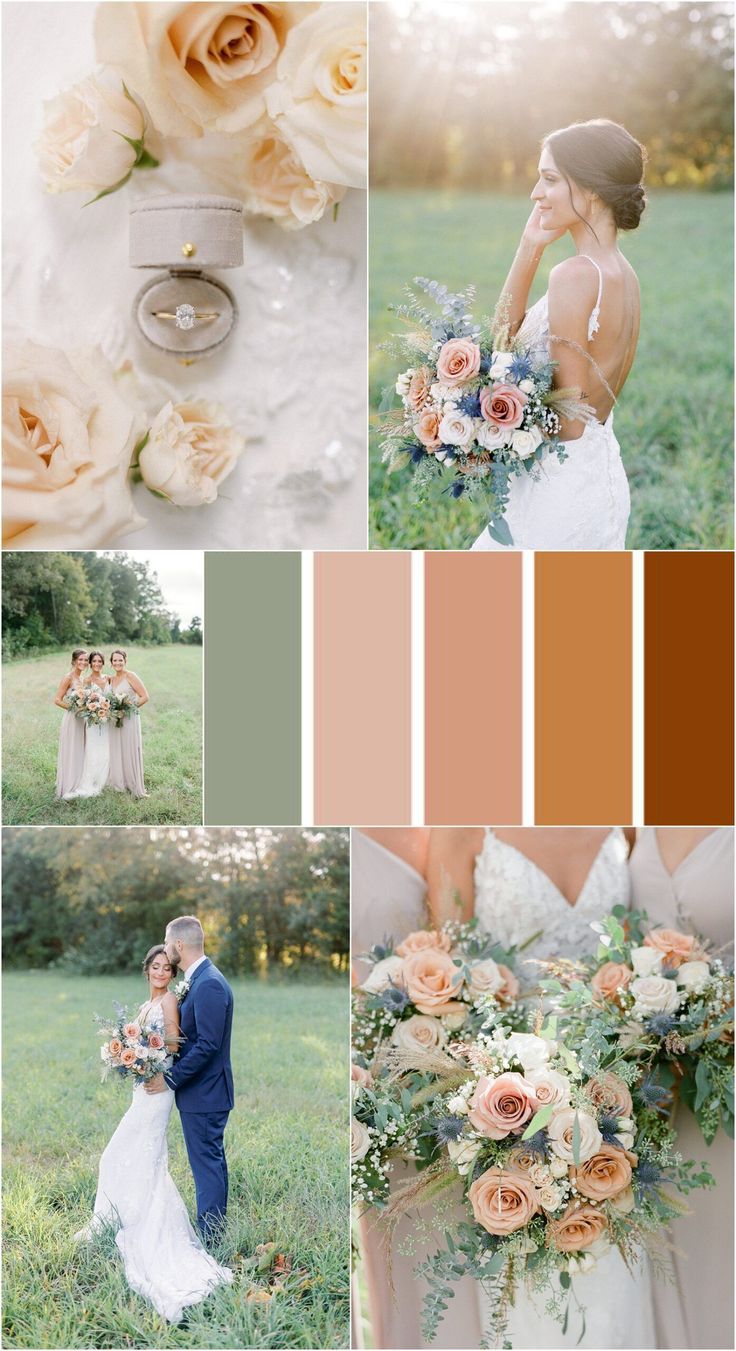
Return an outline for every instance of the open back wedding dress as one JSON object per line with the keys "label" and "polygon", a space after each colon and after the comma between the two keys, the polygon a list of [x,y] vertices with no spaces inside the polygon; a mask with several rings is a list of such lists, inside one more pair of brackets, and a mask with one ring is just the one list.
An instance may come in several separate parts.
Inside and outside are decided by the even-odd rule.
{"label": "open back wedding dress", "polygon": [[[511,532],[513,546],[496,543],[486,528],[472,546],[473,550],[533,549],[538,550],[621,550],[625,548],[630,505],[629,487],[613,425],[613,411],[605,421],[586,426],[580,438],[564,442],[567,458],[561,463],[555,455],[547,454],[532,474],[514,475],[510,481],[510,496],[505,518]],[[548,298],[546,294],[527,311],[517,334],[517,340],[539,361],[550,361],[550,340]],[[599,272],[598,298],[589,318],[588,341],[592,345],[596,334],[603,292],[603,278],[597,263],[588,259]]]}
{"label": "open back wedding dress", "polygon": [[[129,1286],[149,1302],[168,1322],[179,1323],[184,1308],[199,1303],[219,1284],[232,1282],[232,1272],[218,1264],[204,1249],[191,1224],[185,1205],[168,1169],[167,1129],[174,1101],[173,1089],[149,1095],[141,1084],[135,1084],[131,1104],[101,1156],[93,1220],[75,1237],[87,1240],[109,1224],[117,1229],[116,1242],[122,1255]],[[138,1016],[145,1018],[146,1026],[165,1030],[161,1002],[143,1005]]]}
{"label": "open back wedding dress", "polygon": [[[612,830],[604,840],[573,906],[550,879],[531,859],[488,829],[475,868],[475,914],[480,924],[505,946],[520,945],[537,935],[518,961],[516,972],[523,984],[534,984],[536,970],[532,964],[525,971],[524,962],[561,956],[576,958],[594,950],[598,937],[589,925],[609,913],[617,905],[628,905],[630,889],[627,842],[621,829]],[[545,1313],[545,1295],[520,1289],[510,1314],[508,1334],[515,1351],[531,1348],[640,1348],[656,1347],[649,1266],[641,1265],[630,1274],[616,1248],[602,1256],[594,1270],[573,1276],[573,1291],[585,1310],[586,1332],[580,1342],[581,1317],[573,1305],[566,1334],[556,1320]],[[484,1324],[488,1325],[488,1301],[478,1286]]]}

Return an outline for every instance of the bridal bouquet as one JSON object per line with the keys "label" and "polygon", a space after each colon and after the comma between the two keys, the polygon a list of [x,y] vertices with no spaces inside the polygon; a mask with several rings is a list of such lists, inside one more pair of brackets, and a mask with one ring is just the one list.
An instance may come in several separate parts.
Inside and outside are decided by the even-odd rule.
{"label": "bridal bouquet", "polygon": [[84,690],[72,692],[67,699],[67,703],[70,710],[89,725],[97,726],[110,720],[111,714],[111,699],[103,695],[99,688],[93,685],[88,685]]}
{"label": "bridal bouquet", "polygon": [[624,1046],[646,1074],[645,1087],[652,1101],[665,1111],[675,1093],[694,1112],[706,1141],[710,1144],[720,1125],[731,1138],[734,1132],[734,980],[732,963],[709,953],[703,939],[676,930],[651,926],[646,913],[618,908],[602,923],[594,925],[600,939],[597,955],[584,964],[559,966],[542,985],[581,1039],[581,1057]]}
{"label": "bridal bouquet", "polygon": [[137,699],[135,695],[127,694],[118,695],[113,692],[110,697],[110,717],[114,726],[120,729],[126,717],[138,714]]}
{"label": "bridal bouquet", "polygon": [[[383,418],[382,456],[391,471],[411,463],[419,499],[425,497],[432,480],[449,476],[447,490],[454,499],[480,493],[486,496],[491,516],[487,530],[498,543],[514,544],[505,516],[512,476],[536,473],[544,455],[554,454],[561,463],[567,456],[560,434],[560,416],[591,422],[596,416],[572,390],[553,390],[554,362],[541,363],[523,344],[511,339],[500,307],[492,321],[474,322],[470,309],[476,295],[474,286],[455,294],[436,281],[415,277],[414,286],[427,295],[440,312],[438,316],[427,309],[407,286],[408,301],[394,310],[410,330],[382,345],[394,355],[410,361],[393,388],[385,389],[380,407]],[[401,399],[401,410],[392,410],[395,391]]]}
{"label": "bridal bouquet", "polygon": [[145,1021],[136,1016],[132,1018],[125,1007],[116,1004],[114,1020],[96,1018],[100,1035],[106,1038],[100,1050],[103,1066],[102,1077],[104,1082],[113,1072],[123,1078],[133,1078],[136,1082],[149,1080],[173,1065],[173,1059],[166,1047],[163,1035],[158,1028],[146,1028]]}
{"label": "bridal bouquet", "polygon": [[[617,1246],[629,1268],[647,1251],[654,1260],[666,1226],[686,1209],[676,1194],[713,1183],[709,1174],[677,1154],[675,1137],[642,1090],[640,1060],[621,1047],[588,1052],[586,1070],[566,1025],[551,1015],[543,1027],[540,1014],[532,1032],[511,1031],[491,1006],[477,1031],[443,1046],[417,1051],[409,1069],[390,1056],[381,1073],[360,1084],[354,1106],[353,1189],[361,1205],[380,1209],[389,1227],[420,1204],[434,1201],[442,1228],[442,1199],[449,1189],[462,1186],[468,1220],[445,1229],[445,1246],[417,1269],[429,1284],[424,1307],[424,1336],[433,1340],[456,1281],[469,1274],[485,1288],[492,1313],[487,1345],[505,1341],[509,1308],[520,1283],[547,1296],[547,1310],[567,1328],[572,1300],[585,1316],[571,1284],[574,1274],[589,1270],[610,1247]],[[388,1180],[396,1159],[415,1159],[418,1174],[389,1190]]]}

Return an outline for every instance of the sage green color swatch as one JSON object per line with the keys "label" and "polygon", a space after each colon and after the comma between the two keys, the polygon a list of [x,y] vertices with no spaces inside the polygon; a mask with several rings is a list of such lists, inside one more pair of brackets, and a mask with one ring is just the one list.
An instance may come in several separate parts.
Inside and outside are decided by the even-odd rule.
{"label": "sage green color swatch", "polygon": [[301,558],[299,552],[206,552],[205,561],[205,823],[212,825],[293,825],[301,822]]}

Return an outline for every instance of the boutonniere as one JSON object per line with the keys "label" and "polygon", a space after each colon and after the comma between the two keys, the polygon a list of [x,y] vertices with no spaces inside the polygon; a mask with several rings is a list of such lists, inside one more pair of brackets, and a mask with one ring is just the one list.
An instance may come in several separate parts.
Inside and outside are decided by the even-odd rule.
{"label": "boutonniere", "polygon": [[189,991],[191,983],[184,979],[175,986],[174,991],[175,996],[180,1005],[182,1003]]}

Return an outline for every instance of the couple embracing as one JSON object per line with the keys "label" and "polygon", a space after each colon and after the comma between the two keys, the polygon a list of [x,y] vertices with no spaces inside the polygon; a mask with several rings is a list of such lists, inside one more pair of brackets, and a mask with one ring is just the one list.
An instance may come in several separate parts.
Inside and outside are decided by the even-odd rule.
{"label": "couple embracing", "polygon": [[[137,1020],[149,1030],[158,1030],[175,1062],[169,1070],[133,1087],[133,1100],[101,1157],[93,1220],[76,1238],[89,1239],[110,1225],[114,1228],[129,1285],[170,1322],[180,1322],[184,1309],[200,1302],[218,1285],[232,1282],[232,1272],[218,1263],[208,1250],[221,1238],[227,1213],[228,1175],[223,1138],[228,1116],[234,1105],[230,1050],[234,997],[226,980],[205,954],[203,928],[195,916],[181,916],[167,926],[164,942],[150,949],[143,964],[150,995],[140,1008]],[[198,1236],[168,1169],[167,1128],[174,1101],[179,1111],[196,1193]],[[180,969],[184,978],[176,995],[168,986]]]}

